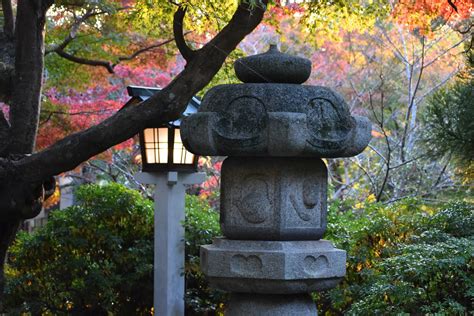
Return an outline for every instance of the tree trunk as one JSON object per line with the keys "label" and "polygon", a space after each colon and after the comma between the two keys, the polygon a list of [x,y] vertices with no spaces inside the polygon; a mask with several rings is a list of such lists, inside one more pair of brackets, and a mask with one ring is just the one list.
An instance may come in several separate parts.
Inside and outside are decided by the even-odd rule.
{"label": "tree trunk", "polygon": [[14,135],[9,148],[9,154],[29,154],[33,152],[35,143],[39,120],[41,91],[43,76],[44,52],[44,34],[45,12],[38,3],[30,0],[19,0],[18,3],[16,43],[15,52],[15,72],[13,92],[10,108],[11,135]]}
{"label": "tree trunk", "polygon": [[20,221],[14,221],[10,222],[0,222],[0,314],[3,308],[4,294],[5,281],[4,274],[4,269],[8,247],[16,234],[18,228],[20,224]]}
{"label": "tree trunk", "polygon": [[[6,152],[10,157],[20,154],[31,154],[34,149],[38,125],[40,109],[40,100],[43,76],[44,42],[44,33],[45,15],[50,3],[44,1],[18,0],[17,13],[15,56],[15,75],[13,81],[13,91],[10,104],[10,115],[9,142]],[[22,219],[29,218],[37,214],[45,197],[42,182],[26,183],[15,181],[15,177],[4,177],[1,182],[0,195],[0,265],[0,303],[3,299],[5,282],[4,273],[4,264],[9,246],[15,236]]]}

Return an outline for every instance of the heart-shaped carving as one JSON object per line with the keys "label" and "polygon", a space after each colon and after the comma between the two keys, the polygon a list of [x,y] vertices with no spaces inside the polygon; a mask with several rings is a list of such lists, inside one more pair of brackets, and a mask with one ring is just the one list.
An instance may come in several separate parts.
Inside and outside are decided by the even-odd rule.
{"label": "heart-shaped carving", "polygon": [[231,259],[230,264],[231,272],[241,275],[254,275],[261,272],[263,267],[262,260],[258,256],[254,255],[245,256],[240,254],[234,255]]}
{"label": "heart-shaped carving", "polygon": [[304,258],[303,266],[305,272],[311,275],[318,275],[324,273],[328,269],[329,265],[329,263],[327,257],[323,255],[321,255],[316,258],[313,256],[308,256]]}

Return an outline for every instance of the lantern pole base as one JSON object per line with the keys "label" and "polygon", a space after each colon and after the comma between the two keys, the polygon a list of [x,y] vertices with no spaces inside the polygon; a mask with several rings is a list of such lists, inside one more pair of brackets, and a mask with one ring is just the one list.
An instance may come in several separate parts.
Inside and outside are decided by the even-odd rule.
{"label": "lantern pole base", "polygon": [[183,223],[185,219],[185,195],[186,185],[199,184],[205,180],[205,173],[151,172],[141,172],[135,176],[136,180],[144,184],[155,184],[154,207],[154,315],[184,316],[184,302],[185,290],[184,283],[185,244]]}

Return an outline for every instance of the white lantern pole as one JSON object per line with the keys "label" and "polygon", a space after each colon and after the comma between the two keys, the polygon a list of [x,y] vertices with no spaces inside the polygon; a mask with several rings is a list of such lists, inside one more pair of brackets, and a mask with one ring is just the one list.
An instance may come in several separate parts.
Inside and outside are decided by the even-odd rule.
{"label": "white lantern pole", "polygon": [[155,184],[154,227],[154,314],[161,316],[184,316],[184,301],[185,289],[184,282],[185,244],[183,223],[185,219],[185,193],[186,185],[201,184],[205,179],[205,173],[180,173],[172,171],[168,172],[142,172],[136,175],[136,180],[144,184]]}

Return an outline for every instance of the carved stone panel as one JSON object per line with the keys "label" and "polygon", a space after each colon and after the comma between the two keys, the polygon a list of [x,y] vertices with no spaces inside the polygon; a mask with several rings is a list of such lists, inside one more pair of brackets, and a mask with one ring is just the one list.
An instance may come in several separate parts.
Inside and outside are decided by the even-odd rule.
{"label": "carved stone panel", "polygon": [[345,262],[346,255],[345,251],[337,249],[328,240],[306,241],[266,241],[244,240],[232,240],[224,238],[216,238],[212,245],[201,246],[201,267],[203,272],[216,287],[226,291],[265,293],[301,293],[324,289],[337,283],[345,274]]}
{"label": "carved stone panel", "polygon": [[348,110],[343,104],[335,103],[334,100],[319,97],[311,100],[309,103],[309,108],[307,121],[309,134],[308,142],[314,147],[328,149],[333,149],[342,148],[348,140],[350,133],[356,125]]}
{"label": "carved stone panel", "polygon": [[294,159],[285,172],[282,178],[281,203],[283,209],[282,216],[283,228],[285,232],[285,236],[290,239],[320,239],[326,229],[327,199],[327,171],[323,162],[318,159]]}
{"label": "carved stone panel", "polygon": [[235,151],[253,152],[264,146],[265,137],[265,133],[262,133],[266,128],[268,124],[268,114],[264,104],[259,98],[244,95],[236,98],[229,103],[227,107],[217,113],[213,120],[212,125],[214,139],[224,151],[234,152]]}
{"label": "carved stone panel", "polygon": [[[221,224],[224,234],[228,236],[238,234],[242,231],[250,232],[255,231],[260,233],[271,232],[275,233],[277,229],[275,219],[279,201],[276,195],[276,172],[274,168],[269,168],[266,164],[256,160],[247,158],[229,158],[224,161],[222,172],[222,183],[225,183],[222,188],[221,197]],[[244,239],[249,235],[244,233],[240,239]]]}
{"label": "carved stone panel", "polygon": [[239,239],[274,240],[295,240],[299,239],[314,240],[320,239],[326,227],[327,172],[324,163],[318,158],[245,158],[231,157],[224,161],[222,173],[221,216],[221,224],[224,235],[230,238]]}

